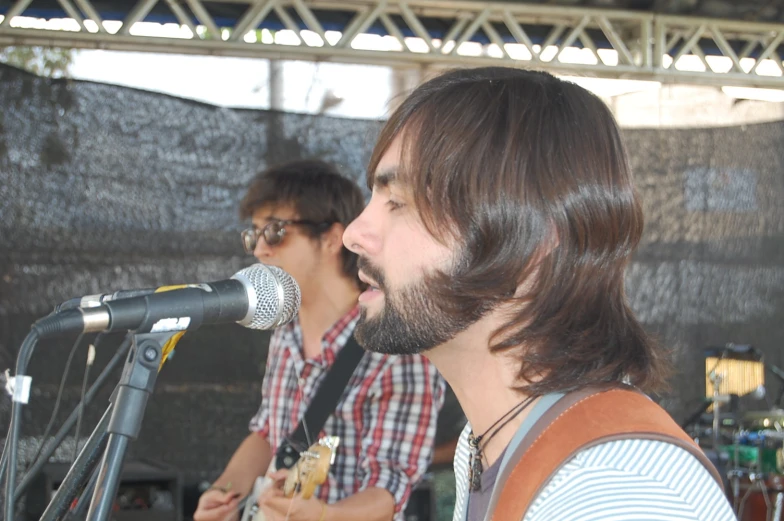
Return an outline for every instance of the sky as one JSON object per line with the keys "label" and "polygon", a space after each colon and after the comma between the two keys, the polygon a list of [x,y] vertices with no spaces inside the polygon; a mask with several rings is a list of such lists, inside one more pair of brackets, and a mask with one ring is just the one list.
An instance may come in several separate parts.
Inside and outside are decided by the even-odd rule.
{"label": "sky", "polygon": [[[73,78],[120,85],[164,93],[226,107],[269,108],[269,60],[261,59],[93,50],[76,50],[70,73]],[[335,116],[376,119],[386,115],[392,91],[392,71],[389,67],[330,63],[317,63],[297,61],[283,61],[282,66],[284,86],[283,91],[283,110],[294,112],[317,112],[326,93],[343,100],[325,113]]]}

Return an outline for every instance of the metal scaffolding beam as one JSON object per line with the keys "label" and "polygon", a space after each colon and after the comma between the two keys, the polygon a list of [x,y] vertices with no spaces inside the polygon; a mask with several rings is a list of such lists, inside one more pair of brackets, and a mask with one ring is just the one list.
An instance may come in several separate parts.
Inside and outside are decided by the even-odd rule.
{"label": "metal scaffolding beam", "polygon": [[[767,87],[784,89],[784,25],[704,18],[669,16],[648,13],[501,2],[422,0],[145,0],[111,3],[94,0],[18,0],[0,11],[0,46],[25,45],[124,50],[372,64],[409,67],[414,66],[448,67],[499,64],[546,69],[555,73],[700,84]],[[173,36],[150,36],[140,29],[140,22],[176,24]],[[74,19],[71,30],[55,30],[30,22],[30,18],[50,20],[57,18]]]}

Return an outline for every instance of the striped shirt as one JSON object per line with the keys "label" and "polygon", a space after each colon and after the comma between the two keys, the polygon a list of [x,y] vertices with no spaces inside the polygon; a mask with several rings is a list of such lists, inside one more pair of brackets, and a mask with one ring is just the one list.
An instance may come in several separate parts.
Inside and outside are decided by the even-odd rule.
{"label": "striped shirt", "polygon": [[[431,460],[438,411],[443,403],[445,384],[433,365],[421,356],[392,356],[367,352],[362,358],[349,381],[333,414],[329,416],[319,436],[340,436],[335,460],[327,480],[316,492],[317,496],[329,504],[371,487],[387,489],[395,499],[396,520],[403,520],[403,510],[413,488],[426,470]],[[355,307],[326,332],[322,339],[322,353],[311,360],[303,358],[301,329],[297,319],[275,331],[272,336],[262,388],[262,403],[248,427],[268,440],[274,453],[286,436],[293,433],[328,370],[352,333],[359,317],[359,308]]]}
{"label": "striped shirt", "polygon": [[[580,452],[562,467],[534,500],[522,521],[735,521],[736,517],[726,497],[705,467],[692,455],[680,447],[664,442],[640,439],[631,439],[604,443]],[[467,440],[471,425],[467,425],[459,439],[454,461],[456,481],[456,502],[453,521],[466,521],[467,511],[469,449]],[[526,420],[514,438],[519,439],[554,401],[545,404],[530,421]],[[500,484],[496,484],[495,495],[500,491]]]}

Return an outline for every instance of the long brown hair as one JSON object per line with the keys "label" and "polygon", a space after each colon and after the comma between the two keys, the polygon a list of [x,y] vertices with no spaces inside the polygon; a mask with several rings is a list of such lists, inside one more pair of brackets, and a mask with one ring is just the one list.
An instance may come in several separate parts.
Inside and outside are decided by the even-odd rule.
{"label": "long brown hair", "polygon": [[446,309],[469,323],[498,308],[509,309],[508,320],[496,333],[490,350],[519,358],[519,390],[534,394],[569,390],[598,383],[626,381],[650,392],[662,386],[667,372],[666,354],[646,334],[629,307],[624,290],[624,269],[643,232],[643,215],[616,122],[602,100],[580,87],[543,72],[496,67],[450,71],[419,86],[397,109],[383,128],[369,165],[368,183],[372,186],[377,164],[394,139],[400,136],[403,145],[398,180],[411,189],[416,207],[428,231],[440,242],[456,241],[460,251],[453,271],[435,274],[426,282]]}

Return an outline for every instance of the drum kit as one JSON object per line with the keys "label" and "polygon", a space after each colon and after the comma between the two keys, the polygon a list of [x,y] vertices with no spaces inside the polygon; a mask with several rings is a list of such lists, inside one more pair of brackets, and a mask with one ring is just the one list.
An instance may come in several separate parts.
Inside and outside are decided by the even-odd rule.
{"label": "drum kit", "polygon": [[719,450],[729,462],[727,473],[729,484],[728,494],[740,521],[784,521],[784,410],[774,409],[769,411],[749,412],[742,415],[740,424],[732,433],[732,441],[730,445],[719,446]]}
{"label": "drum kit", "polygon": [[[737,396],[719,394],[718,390],[721,386],[721,375],[714,373],[709,376],[715,390],[712,397],[706,400],[707,404],[700,413],[712,406],[712,411],[699,416],[701,421],[693,422],[687,430],[711,459],[725,478],[725,490],[739,521],[784,521],[784,410],[775,406],[755,411],[743,409]],[[763,386],[746,395],[754,401],[760,401],[766,394]]]}

